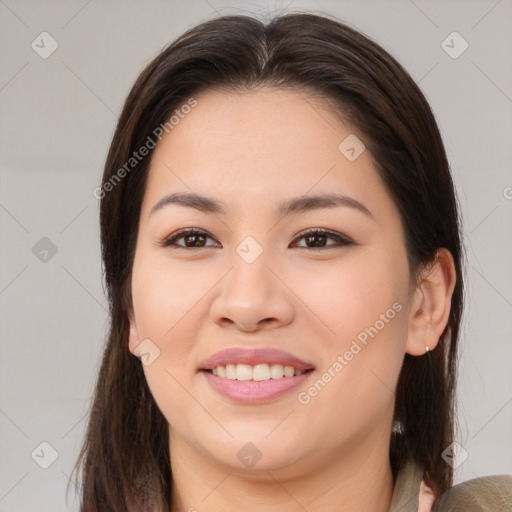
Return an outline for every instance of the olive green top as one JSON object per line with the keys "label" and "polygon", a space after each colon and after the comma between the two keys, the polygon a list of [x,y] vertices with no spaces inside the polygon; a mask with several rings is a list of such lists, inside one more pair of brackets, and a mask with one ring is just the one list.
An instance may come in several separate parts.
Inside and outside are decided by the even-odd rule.
{"label": "olive green top", "polygon": [[[474,479],[457,484],[446,491],[433,505],[432,512],[512,512],[512,475],[494,475]],[[396,480],[389,512],[418,512],[419,497],[422,474],[413,462],[409,461],[398,473]]]}

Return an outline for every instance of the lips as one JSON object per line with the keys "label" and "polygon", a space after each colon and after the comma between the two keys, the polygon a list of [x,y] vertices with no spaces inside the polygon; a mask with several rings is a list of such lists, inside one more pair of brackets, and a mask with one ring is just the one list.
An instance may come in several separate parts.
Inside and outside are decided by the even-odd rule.
{"label": "lips", "polygon": [[276,380],[272,379],[258,382],[253,380],[245,381],[232,380],[218,377],[205,370],[199,372],[211,389],[224,398],[237,405],[257,405],[270,404],[282,399],[289,398],[292,391],[298,387],[304,384],[315,375],[315,371],[312,370],[297,376],[280,378]]}
{"label": "lips", "polygon": [[245,364],[253,366],[261,363],[274,364],[280,364],[284,366],[291,366],[297,370],[304,371],[314,369],[314,365],[299,358],[287,352],[272,348],[252,348],[252,349],[237,347],[234,347],[222,350],[205,359],[200,365],[199,370],[211,370],[219,366],[225,366],[228,364]]}

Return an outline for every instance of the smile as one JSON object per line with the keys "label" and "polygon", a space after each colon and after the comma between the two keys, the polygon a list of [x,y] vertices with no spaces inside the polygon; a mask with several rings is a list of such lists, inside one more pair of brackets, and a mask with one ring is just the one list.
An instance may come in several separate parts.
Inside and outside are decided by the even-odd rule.
{"label": "smile", "polygon": [[265,363],[253,366],[242,364],[229,364],[225,366],[218,366],[211,370],[205,370],[201,372],[205,377],[209,386],[219,394],[236,402],[247,404],[261,404],[278,398],[300,385],[313,374],[313,369],[304,370],[296,370],[290,366],[284,367],[278,364],[269,365]]}
{"label": "smile", "polygon": [[225,378],[233,380],[246,381],[252,380],[255,381],[264,381],[272,379],[280,379],[286,377],[292,377],[300,375],[306,371],[301,370],[297,370],[292,366],[284,366],[280,364],[273,364],[261,363],[256,365],[238,364],[229,364],[225,366],[219,365],[211,370],[213,374],[221,378]]}

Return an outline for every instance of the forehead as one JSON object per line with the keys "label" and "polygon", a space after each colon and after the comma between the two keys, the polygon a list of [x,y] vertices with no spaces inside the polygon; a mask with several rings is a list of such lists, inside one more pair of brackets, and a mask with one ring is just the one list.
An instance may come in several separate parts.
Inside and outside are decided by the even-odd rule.
{"label": "forehead", "polygon": [[[340,135],[351,133],[344,122],[339,119],[330,106],[319,98],[307,95],[303,92],[266,87],[244,92],[220,90],[209,90],[195,96],[197,104],[165,137],[155,152],[163,151],[165,145],[168,152],[179,147],[183,149],[181,157],[202,158],[208,154],[227,162],[231,160],[246,160],[256,154],[260,161],[275,158],[277,165],[284,156],[289,160],[303,157],[306,153],[317,160],[319,153],[330,154],[337,152]],[[186,153],[185,149],[194,149]]]}
{"label": "forehead", "polygon": [[188,192],[217,197],[227,204],[238,203],[240,207],[254,201],[261,206],[262,201],[282,202],[282,198],[323,192],[338,192],[374,202],[378,199],[371,195],[386,194],[366,149],[354,160],[350,161],[339,147],[349,136],[364,141],[364,135],[344,121],[333,111],[330,103],[301,91],[283,90],[268,87],[246,92],[237,92],[221,90],[209,90],[194,96],[198,104],[179,120],[157,145],[152,156],[143,208],[148,213],[150,208],[163,194],[171,192]]}

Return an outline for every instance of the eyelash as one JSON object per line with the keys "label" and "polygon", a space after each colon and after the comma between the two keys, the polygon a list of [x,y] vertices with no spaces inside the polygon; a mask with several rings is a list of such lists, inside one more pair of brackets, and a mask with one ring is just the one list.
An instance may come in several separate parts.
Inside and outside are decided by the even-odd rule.
{"label": "eyelash", "polygon": [[[336,240],[337,244],[333,244],[322,247],[301,247],[301,248],[315,251],[319,251],[332,248],[354,245],[354,243],[347,238],[341,235],[324,229],[312,228],[303,231],[297,234],[295,240],[302,238],[314,236],[322,236]],[[172,247],[190,250],[207,248],[213,246],[195,247],[189,247],[176,244],[176,241],[188,236],[204,236],[214,239],[207,232],[192,228],[188,228],[179,230],[160,242],[161,247]]]}

